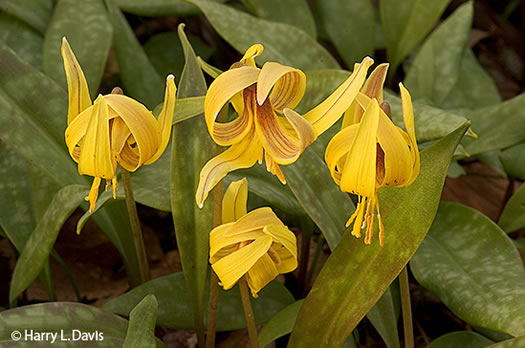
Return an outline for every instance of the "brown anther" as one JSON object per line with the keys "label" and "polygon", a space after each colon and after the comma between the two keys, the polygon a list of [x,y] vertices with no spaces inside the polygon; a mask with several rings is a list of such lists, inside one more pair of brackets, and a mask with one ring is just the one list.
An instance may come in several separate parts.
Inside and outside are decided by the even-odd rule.
{"label": "brown anther", "polygon": [[391,108],[389,103],[385,101],[383,101],[380,105],[380,107],[390,119],[392,119]]}
{"label": "brown anther", "polygon": [[119,94],[123,95],[124,94],[123,90],[119,87],[114,87],[111,92],[111,94]]}

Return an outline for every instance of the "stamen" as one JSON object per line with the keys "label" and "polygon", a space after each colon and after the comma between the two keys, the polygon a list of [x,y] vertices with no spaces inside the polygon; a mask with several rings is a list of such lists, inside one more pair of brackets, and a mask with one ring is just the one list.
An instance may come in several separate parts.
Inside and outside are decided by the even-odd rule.
{"label": "stamen", "polygon": [[117,184],[117,180],[116,175],[115,178],[114,176],[112,180],[113,190],[113,198],[116,199]]}
{"label": "stamen", "polygon": [[379,234],[380,246],[383,246],[384,244],[384,226],[382,222],[381,217],[379,205],[379,201],[377,199],[376,206],[377,213],[379,228]]}
{"label": "stamen", "polygon": [[89,208],[90,213],[93,213],[94,211],[100,185],[101,179],[100,177],[95,177],[92,184],[90,191],[87,197],[85,197],[85,200],[90,202],[90,210]]}

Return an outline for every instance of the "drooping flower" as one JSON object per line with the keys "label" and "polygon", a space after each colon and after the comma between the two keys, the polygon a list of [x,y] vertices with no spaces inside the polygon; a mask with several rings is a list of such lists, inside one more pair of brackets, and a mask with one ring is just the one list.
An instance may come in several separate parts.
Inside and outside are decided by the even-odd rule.
{"label": "drooping flower", "polygon": [[347,228],[353,222],[352,234],[359,238],[361,234],[361,229],[366,228],[365,243],[370,245],[372,237],[376,212],[378,221],[380,244],[384,245],[384,228],[381,218],[378,197],[378,190],[382,187],[393,186],[402,187],[410,185],[416,178],[419,173],[420,161],[415,134],[413,108],[410,94],[402,84],[400,85],[405,131],[394,125],[384,110],[388,110],[388,105],[383,102],[382,90],[388,66],[384,64],[377,67],[370,76],[355,101],[346,113],[342,130],[334,136],[328,145],[325,154],[325,160],[333,178],[343,191],[358,195],[358,204],[356,210],[346,224]]}
{"label": "drooping flower", "polygon": [[68,126],[65,132],[66,145],[73,160],[78,163],[79,174],[93,176],[94,178],[89,194],[86,198],[90,203],[90,212],[94,211],[100,184],[102,179],[106,180],[106,191],[113,183],[113,196],[116,197],[117,180],[116,175],[117,163],[130,172],[137,170],[141,165],[153,163],[161,156],[169,141],[172,125],[176,94],[176,88],[173,75],[167,76],[164,103],[158,119],[142,104],[122,94],[99,95],[92,105],[86,79],[78,62],[66,39],[63,38],[61,53],[63,57],[68,86],[69,101],[68,116]]}
{"label": "drooping flower", "polygon": [[253,297],[258,297],[257,293],[266,285],[280,274],[290,272],[297,268],[297,256],[296,237],[280,220],[269,207],[259,208],[247,213],[247,180],[245,178],[239,181],[232,182],[225,193],[222,209],[222,224],[213,229],[210,234],[210,262],[221,283],[225,290],[232,288],[241,278],[245,276]]}
{"label": "drooping flower", "polygon": [[[300,102],[304,94],[306,86],[306,75],[300,70],[273,62],[266,62],[262,68],[257,68],[254,59],[264,51],[262,45],[257,44],[248,49],[240,62],[234,63],[229,70],[219,75],[210,86],[206,95],[204,111],[208,130],[214,141],[220,146],[230,146],[226,151],[208,161],[201,171],[199,184],[196,194],[196,202],[201,207],[209,192],[227,173],[240,168],[249,168],[257,162],[262,163],[263,153],[267,170],[276,175],[282,183],[287,183],[279,166],[295,162],[306,147],[310,145],[318,136],[335,123],[352,102],[365,81],[367,70],[374,61],[366,56],[361,64],[357,64],[353,74],[345,81],[327,98],[317,106],[302,116],[293,110]],[[226,122],[218,122],[217,118],[222,108],[231,104],[238,117]]]}

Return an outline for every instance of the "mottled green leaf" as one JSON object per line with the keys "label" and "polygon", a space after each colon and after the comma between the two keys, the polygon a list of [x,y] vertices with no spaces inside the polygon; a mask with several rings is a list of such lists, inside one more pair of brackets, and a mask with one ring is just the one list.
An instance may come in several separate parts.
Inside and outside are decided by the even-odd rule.
{"label": "mottled green leaf", "polygon": [[20,255],[14,270],[10,286],[10,292],[9,296],[10,302],[14,301],[19,294],[23,292],[38,275],[48,258],[60,230],[65,221],[78,206],[83,202],[88,190],[87,186],[75,185],[71,185],[63,188],[55,195],[44,215],[27,241]]}
{"label": "mottled green leaf", "polygon": [[306,212],[322,232],[330,248],[333,250],[338,243],[345,229],[345,223],[355,209],[355,206],[347,193],[342,192],[332,179],[328,169],[321,158],[318,157],[312,150],[308,148],[295,163],[281,167],[288,184],[298,201]]}
{"label": "mottled green leaf", "polygon": [[472,2],[467,2],[461,6],[450,16],[427,38],[416,56],[409,69],[405,78],[405,85],[411,92],[413,99],[427,99],[437,105],[441,105],[446,100],[447,96],[458,80],[460,73],[460,69],[469,36],[472,23],[473,11],[473,6]]}
{"label": "mottled green leaf", "polygon": [[259,346],[264,347],[272,342],[278,338],[283,336],[292,332],[295,321],[304,300],[299,300],[287,306],[274,316],[265,324],[263,328],[259,333],[258,338]]}
{"label": "mottled green leaf", "polygon": [[482,348],[495,342],[481,335],[471,331],[455,331],[457,332],[452,332],[439,337],[431,342],[426,348]]}
{"label": "mottled green leaf", "polygon": [[450,0],[436,0],[432,1],[420,0],[406,0],[402,1],[394,0],[380,0],[380,13],[387,51],[388,59],[392,65],[392,69],[396,70],[399,64],[408,53],[414,49],[421,40],[427,35],[437,22],[450,2]]}
{"label": "mottled green leaf", "polygon": [[319,13],[321,24],[349,69],[353,69],[353,64],[359,62],[366,56],[372,56],[374,52],[377,20],[376,15],[376,11],[371,1],[367,0],[355,0],[351,1],[345,0],[315,0],[315,10]]}
{"label": "mottled green leaf", "polygon": [[124,16],[114,3],[114,0],[104,0],[108,10],[110,20],[114,30],[115,45],[120,72],[120,77],[122,81],[125,94],[130,96],[138,100],[150,108],[152,108],[158,104],[163,100],[165,85],[165,81],[157,72],[151,63],[134,33]]}
{"label": "mottled green leaf", "polygon": [[[113,348],[122,346],[129,321],[107,311],[83,304],[67,302],[54,302],[21,307],[0,312],[0,345],[10,347],[34,347],[40,342],[42,347],[51,345],[55,347],[75,347],[82,346],[86,343],[91,347],[106,347]],[[40,333],[44,332],[57,333],[57,339],[54,343],[50,341],[37,342],[24,335],[30,335],[31,331]],[[22,334],[20,341],[13,341],[11,334],[16,330]],[[81,342],[82,333],[91,335],[92,340]],[[157,340],[157,347],[166,347],[163,343]]]}
{"label": "mottled green leaf", "polygon": [[493,150],[503,149],[525,141],[525,132],[522,131],[525,129],[525,93],[499,104],[478,109],[466,115],[472,122],[472,126],[474,130],[478,135],[478,139],[465,139],[464,143],[466,151],[473,155]]}
{"label": "mottled green leaf", "polygon": [[448,109],[460,108],[475,109],[499,103],[501,100],[498,90],[494,81],[485,69],[479,64],[471,48],[467,48],[463,56],[460,69],[459,77],[456,83],[441,105],[441,107]]}
{"label": "mottled green leaf", "polygon": [[520,179],[525,181],[525,143],[521,143],[505,149],[501,153],[500,158],[502,162],[503,166],[505,170],[509,175]]}
{"label": "mottled green leaf", "polygon": [[67,84],[61,54],[62,37],[66,37],[80,64],[87,79],[91,97],[95,97],[98,93],[98,89],[101,81],[112,40],[112,28],[108,20],[102,0],[79,1],[73,0],[59,0],[55,7],[51,21],[45,35],[43,51],[43,71],[65,89]]}
{"label": "mottled green leaf", "polygon": [[130,311],[129,318],[129,323],[123,347],[130,348],[150,348],[156,346],[155,337],[155,325],[157,317],[158,307],[158,302],[153,294],[148,294]]}
{"label": "mottled green leaf", "polygon": [[274,61],[297,68],[305,70],[338,68],[337,62],[323,47],[307,34],[294,26],[269,21],[257,18],[228,6],[205,0],[192,0],[193,3],[199,6],[211,24],[219,34],[223,38],[234,47],[237,51],[242,53],[253,44],[258,43],[262,44],[265,49],[258,62]]}
{"label": "mottled green leaf", "polygon": [[[171,206],[178,248],[192,303],[195,322],[195,327],[199,330],[203,330],[204,306],[205,296],[204,292],[208,265],[208,237],[213,225],[213,205],[210,201],[200,210],[195,202],[195,194],[199,179],[199,173],[204,164],[212,157],[215,146],[208,135],[203,116],[178,123],[174,126],[171,159],[170,190]],[[193,97],[206,95],[206,83],[194,52],[184,32],[184,23],[178,26],[179,38],[184,49],[185,59],[185,64],[178,91],[178,97]]]}
{"label": "mottled green leaf", "polygon": [[[343,236],[338,246],[331,254],[317,278],[299,313],[289,344],[290,348],[301,347],[324,346],[336,347],[341,346],[354,328],[380,297],[410,259],[427,233],[436,212],[447,169],[455,148],[470,124],[466,124],[421,152],[421,172],[413,184],[405,188],[385,188],[379,191],[379,198],[385,230],[385,246],[381,247],[376,237],[371,245],[364,245],[363,240],[355,238],[348,230]],[[332,197],[320,197],[320,201],[326,204],[331,201],[337,201]]]}
{"label": "mottled green leaf", "polygon": [[263,1],[257,0],[240,0],[255,16],[269,21],[288,24],[296,27],[302,30],[313,38],[316,38],[316,31],[315,22],[307,2],[306,0],[267,0]]}
{"label": "mottled green leaf", "polygon": [[23,22],[5,13],[0,13],[0,41],[2,41],[14,51],[25,61],[40,71],[42,68],[42,55],[43,37],[32,28]]}
{"label": "mottled green leaf", "polygon": [[53,0],[0,0],[0,10],[17,18],[23,21],[39,32],[40,34],[44,34],[50,20],[53,7]]}
{"label": "mottled green leaf", "polygon": [[399,313],[396,309],[392,292],[391,290],[392,286],[387,289],[378,301],[366,315],[369,320],[385,342],[388,348],[398,348],[400,347],[398,331],[397,330],[397,324]]}
{"label": "mottled green leaf", "polygon": [[494,345],[487,346],[487,348],[519,348],[525,346],[525,336],[521,336],[516,338],[507,340],[493,344]]}
{"label": "mottled green leaf", "polygon": [[496,171],[498,174],[505,178],[507,178],[507,174],[504,168],[503,164],[501,160],[501,153],[503,153],[499,150],[494,150],[496,151],[490,151],[482,153],[481,153],[476,156],[480,161]]}
{"label": "mottled green leaf", "polygon": [[[157,325],[162,327],[184,329],[195,329],[190,296],[185,281],[183,273],[175,273],[170,275],[154,279],[106,303],[104,309],[126,316],[146,294],[154,294],[159,303],[158,310]],[[285,307],[294,302],[293,297],[287,289],[277,281],[272,281],[258,293],[259,297],[251,300],[256,322],[260,324],[266,322]],[[246,326],[238,285],[231,289],[226,291],[219,287],[219,300],[217,326],[217,331],[228,331],[243,328]],[[209,292],[209,286],[206,282],[205,296],[207,299]]]}
{"label": "mottled green leaf", "polygon": [[525,185],[522,185],[512,196],[506,204],[499,219],[498,224],[505,232],[509,233],[520,229],[525,227]]}
{"label": "mottled green leaf", "polygon": [[442,300],[444,304],[460,318],[470,324],[518,336],[525,334],[525,270],[518,253],[511,241],[502,230],[487,217],[475,210],[455,203],[442,202],[432,228],[427,237],[423,242],[411,262],[411,269],[418,282]]}
{"label": "mottled green leaf", "polygon": [[198,7],[189,3],[184,0],[151,0],[147,1],[141,0],[116,0],[117,5],[124,11],[127,12],[142,16],[168,16],[172,15],[177,16],[184,16],[195,15],[200,12]]}

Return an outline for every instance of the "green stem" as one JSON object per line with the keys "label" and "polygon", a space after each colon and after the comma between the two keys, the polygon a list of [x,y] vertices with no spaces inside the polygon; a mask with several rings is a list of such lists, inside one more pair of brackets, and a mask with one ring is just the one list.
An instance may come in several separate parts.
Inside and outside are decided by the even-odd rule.
{"label": "green stem", "polygon": [[252,348],[258,348],[258,341],[256,325],[250,300],[250,296],[246,280],[244,276],[239,282],[240,289],[242,302],[245,315],[250,342]]}
{"label": "green stem", "polygon": [[324,241],[324,236],[322,233],[319,237],[317,244],[316,249],[312,263],[311,267],[307,275],[306,280],[306,287],[310,287],[311,282],[314,275],[317,270],[318,266],[317,265],[319,261],[319,259]]}
{"label": "green stem", "polygon": [[399,276],[400,288],[401,301],[403,320],[404,332],[405,348],[414,348],[414,340],[412,320],[411,304],[410,299],[409,283],[407,267],[406,265],[401,272]]}
{"label": "green stem", "polygon": [[121,175],[125,193],[126,204],[130,221],[132,236],[136,252],[140,275],[140,284],[132,284],[133,287],[146,282],[150,279],[149,267],[145,250],[142,232],[132,189],[130,173],[125,169],[121,167]]}

